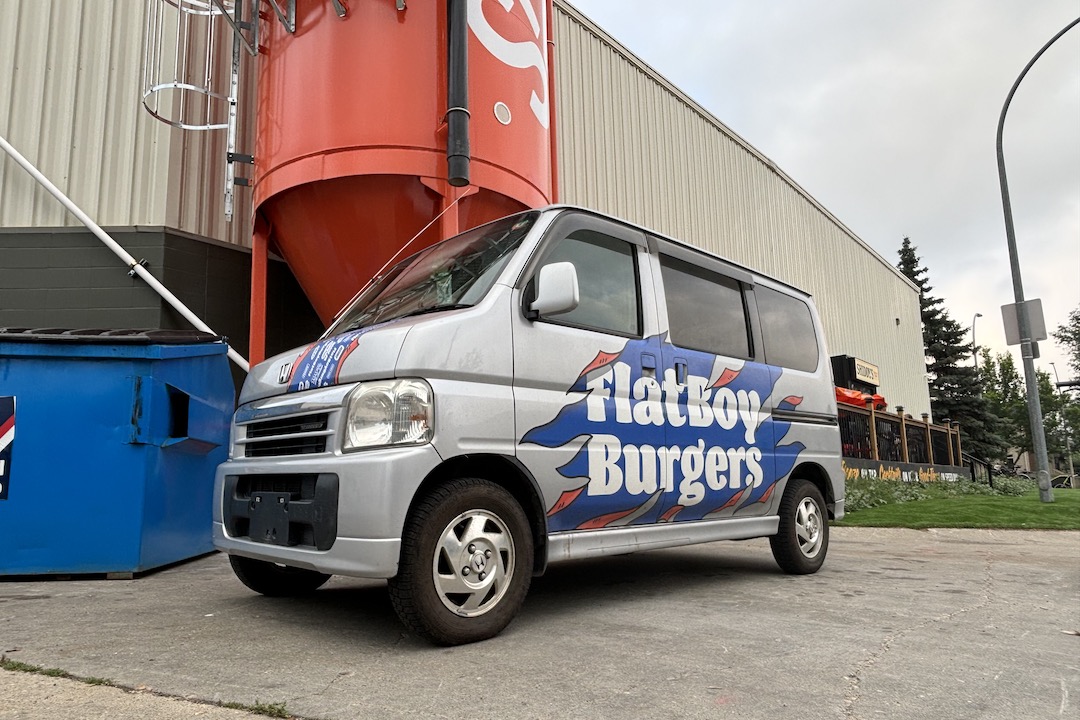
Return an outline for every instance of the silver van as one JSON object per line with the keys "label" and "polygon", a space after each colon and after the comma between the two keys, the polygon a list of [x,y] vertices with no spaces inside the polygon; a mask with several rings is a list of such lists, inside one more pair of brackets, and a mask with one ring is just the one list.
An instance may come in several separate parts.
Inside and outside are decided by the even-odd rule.
{"label": "silver van", "polygon": [[822,328],[810,298],[798,290],[651,231],[581,208],[557,206],[500,219],[420,251],[384,272],[350,303],[319,341],[258,364],[244,384],[232,430],[230,459],[217,469],[213,537],[244,585],[268,596],[312,592],[334,574],[387,579],[393,606],[406,627],[439,644],[459,644],[497,635],[519,611],[533,576],[554,562],[721,540],[769,537],[774,557],[784,572],[802,574],[816,572],[826,557],[830,520],[843,517],[844,487],[834,393]]}

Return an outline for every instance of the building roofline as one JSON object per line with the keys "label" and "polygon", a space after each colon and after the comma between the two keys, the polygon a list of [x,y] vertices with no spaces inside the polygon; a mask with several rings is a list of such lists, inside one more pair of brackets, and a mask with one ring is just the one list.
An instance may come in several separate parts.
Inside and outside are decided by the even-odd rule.
{"label": "building roofline", "polygon": [[844,233],[918,293],[918,286],[849,228],[807,191],[767,157],[701,105],[609,34],[566,0],[553,0],[557,7],[578,22],[643,72],[667,90],[703,119],[713,125],[768,168],[824,215]]}

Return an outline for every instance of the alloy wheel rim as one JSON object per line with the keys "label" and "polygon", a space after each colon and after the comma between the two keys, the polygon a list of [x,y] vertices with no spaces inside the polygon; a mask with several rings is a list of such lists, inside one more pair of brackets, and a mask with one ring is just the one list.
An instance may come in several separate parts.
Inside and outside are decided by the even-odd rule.
{"label": "alloy wheel rim", "polygon": [[814,558],[820,551],[822,546],[824,533],[822,516],[818,505],[811,498],[804,498],[799,502],[795,515],[795,530],[800,552],[807,558]]}
{"label": "alloy wheel rim", "polygon": [[482,615],[494,608],[506,593],[515,568],[515,552],[513,538],[505,522],[491,511],[473,509],[460,514],[443,529],[435,550],[432,566],[432,576],[437,594],[445,607],[458,616],[471,617]]}

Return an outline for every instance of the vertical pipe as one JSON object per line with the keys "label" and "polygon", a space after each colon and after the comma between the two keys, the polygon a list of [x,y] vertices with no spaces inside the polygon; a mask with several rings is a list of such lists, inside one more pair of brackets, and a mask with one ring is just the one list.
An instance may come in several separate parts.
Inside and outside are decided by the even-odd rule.
{"label": "vertical pipe", "polygon": [[557,146],[556,94],[555,79],[555,52],[553,14],[553,0],[546,0],[548,91],[550,162],[551,184],[551,204],[559,203],[559,182]]}
{"label": "vertical pipe", "polygon": [[470,160],[468,92],[468,55],[467,0],[448,0],[447,22],[448,30],[447,115],[448,134],[447,141],[448,181],[454,187],[468,186],[470,180],[469,168]]}

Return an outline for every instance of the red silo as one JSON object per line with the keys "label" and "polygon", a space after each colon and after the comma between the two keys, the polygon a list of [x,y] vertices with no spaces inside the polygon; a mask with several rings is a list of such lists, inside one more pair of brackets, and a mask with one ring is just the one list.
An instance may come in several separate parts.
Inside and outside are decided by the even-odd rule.
{"label": "red silo", "polygon": [[[261,24],[254,185],[256,222],[252,309],[252,359],[261,359],[265,284],[259,273],[268,244],[284,258],[324,323],[427,224],[444,214],[400,254],[400,258],[457,232],[507,214],[553,202],[553,107],[550,59],[551,0],[354,0],[338,5],[347,12],[339,18],[333,2],[297,2],[294,33],[265,9]],[[457,26],[467,45],[467,105],[468,140],[471,150],[468,179],[448,182],[447,160],[451,17],[467,18],[467,34]]]}

